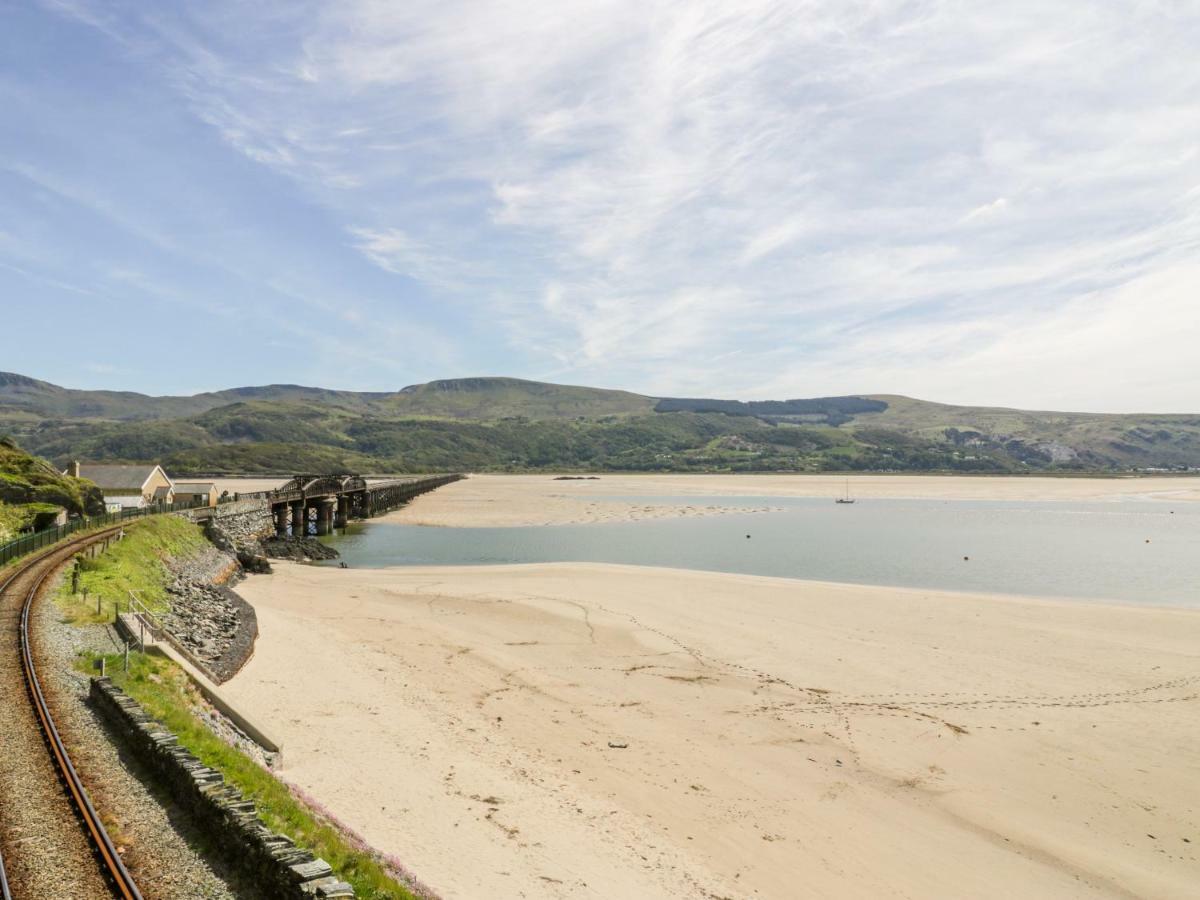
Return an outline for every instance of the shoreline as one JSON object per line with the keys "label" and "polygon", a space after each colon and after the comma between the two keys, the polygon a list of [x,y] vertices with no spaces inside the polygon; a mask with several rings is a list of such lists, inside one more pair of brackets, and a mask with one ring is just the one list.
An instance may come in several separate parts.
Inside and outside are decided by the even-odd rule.
{"label": "shoreline", "polygon": [[[881,894],[1007,896],[1017,884],[1026,896],[1172,895],[1199,879],[1200,785],[1187,777],[1186,749],[1200,741],[1200,717],[1183,714],[1196,700],[1200,618],[1194,610],[806,581],[775,577],[586,563],[344,570],[288,564],[239,586],[259,612],[261,633],[255,657],[227,688],[280,729],[289,749],[284,775],[447,896],[520,895],[531,897],[864,896]],[[331,754],[329,735],[344,738]]]}
{"label": "shoreline", "polygon": [[[707,569],[690,569],[681,567],[586,561],[548,561],[542,562],[484,563],[459,563],[448,565],[421,564],[353,567],[352,572],[392,572],[398,575],[423,575],[489,572],[501,580],[524,569],[543,570],[557,568],[576,570],[597,569],[599,575],[608,570],[626,570],[630,573],[651,572],[682,576],[709,576],[713,578],[748,579],[765,582],[775,582],[785,587],[820,589],[862,589],[885,591],[891,594],[959,598],[1001,605],[1013,602],[1030,606],[1043,606],[1059,608],[1074,608],[1082,604],[1089,608],[1116,611],[1136,611],[1179,612],[1200,615],[1200,605],[1133,603],[1105,597],[1037,594],[975,590],[964,588],[945,588],[767,575]],[[305,567],[330,568],[334,566],[315,566],[311,563],[299,563]]]}
{"label": "shoreline", "polygon": [[[768,511],[771,497],[835,499],[844,493],[847,477],[827,475],[640,475],[606,474],[595,480],[558,480],[552,475],[488,475],[475,475],[416,498],[413,502],[374,521],[385,523],[398,523],[436,527],[516,527],[538,525],[596,524]],[[862,500],[887,499],[1002,501],[1116,502],[1129,501],[1194,503],[1200,501],[1200,478],[1182,476],[1049,478],[1042,476],[959,476],[874,474],[849,477],[852,495]],[[762,499],[761,507],[743,507],[719,503],[721,497]],[[702,505],[685,501],[693,497],[709,501]],[[764,493],[748,495],[745,490],[751,486]]]}

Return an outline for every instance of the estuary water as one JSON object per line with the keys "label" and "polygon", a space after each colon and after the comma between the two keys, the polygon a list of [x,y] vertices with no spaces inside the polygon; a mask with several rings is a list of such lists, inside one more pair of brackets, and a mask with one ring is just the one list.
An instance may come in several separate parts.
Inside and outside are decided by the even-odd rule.
{"label": "estuary water", "polygon": [[1200,504],[1155,501],[1033,502],[915,500],[861,500],[852,505],[838,505],[827,499],[764,497],[688,497],[634,497],[639,504],[663,502],[685,506],[774,507],[777,511],[737,513],[627,523],[497,528],[442,528],[383,523],[361,523],[327,539],[351,568],[408,565],[477,565],[573,561],[644,565],[865,584],[1114,601],[1130,604],[1200,608]]}

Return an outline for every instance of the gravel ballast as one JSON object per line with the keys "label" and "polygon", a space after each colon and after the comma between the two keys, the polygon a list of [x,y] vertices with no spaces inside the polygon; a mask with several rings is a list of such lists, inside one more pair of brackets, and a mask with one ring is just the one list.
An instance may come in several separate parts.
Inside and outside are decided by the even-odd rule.
{"label": "gravel ballast", "polygon": [[177,808],[112,737],[86,700],[89,684],[87,676],[74,670],[74,663],[81,651],[112,653],[122,648],[110,626],[96,625],[77,627],[64,623],[52,600],[46,595],[35,611],[38,647],[44,669],[43,684],[51,700],[57,725],[95,804],[102,810],[107,826],[145,897],[214,900],[260,897],[258,889],[221,870],[204,856],[205,837],[192,829],[186,815]]}

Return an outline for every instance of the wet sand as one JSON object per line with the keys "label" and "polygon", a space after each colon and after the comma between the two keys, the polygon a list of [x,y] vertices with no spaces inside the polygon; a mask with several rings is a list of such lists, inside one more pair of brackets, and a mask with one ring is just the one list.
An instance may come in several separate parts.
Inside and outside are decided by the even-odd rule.
{"label": "wet sand", "polygon": [[[277,563],[275,575],[252,578],[238,588],[258,610],[261,633],[255,655],[226,691],[283,737],[284,775],[448,897],[787,897],[1193,897],[1200,870],[1200,614],[650,568],[576,564],[347,570]],[[455,484],[413,503],[452,495]]]}

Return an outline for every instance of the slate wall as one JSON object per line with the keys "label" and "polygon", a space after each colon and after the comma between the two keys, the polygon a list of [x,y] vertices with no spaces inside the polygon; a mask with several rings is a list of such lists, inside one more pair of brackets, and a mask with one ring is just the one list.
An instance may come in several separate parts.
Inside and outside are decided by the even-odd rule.
{"label": "slate wall", "polygon": [[177,737],[145,713],[141,706],[105,677],[91,679],[90,699],[142,763],[146,765],[176,802],[186,809],[224,855],[226,863],[264,887],[264,894],[286,900],[311,900],[315,898],[354,898],[352,887],[333,876],[330,865],[297,846],[288,837],[271,832],[257,816],[253,802],[246,799],[238,789],[225,783],[222,773],[203,765],[193,754],[178,745]]}

